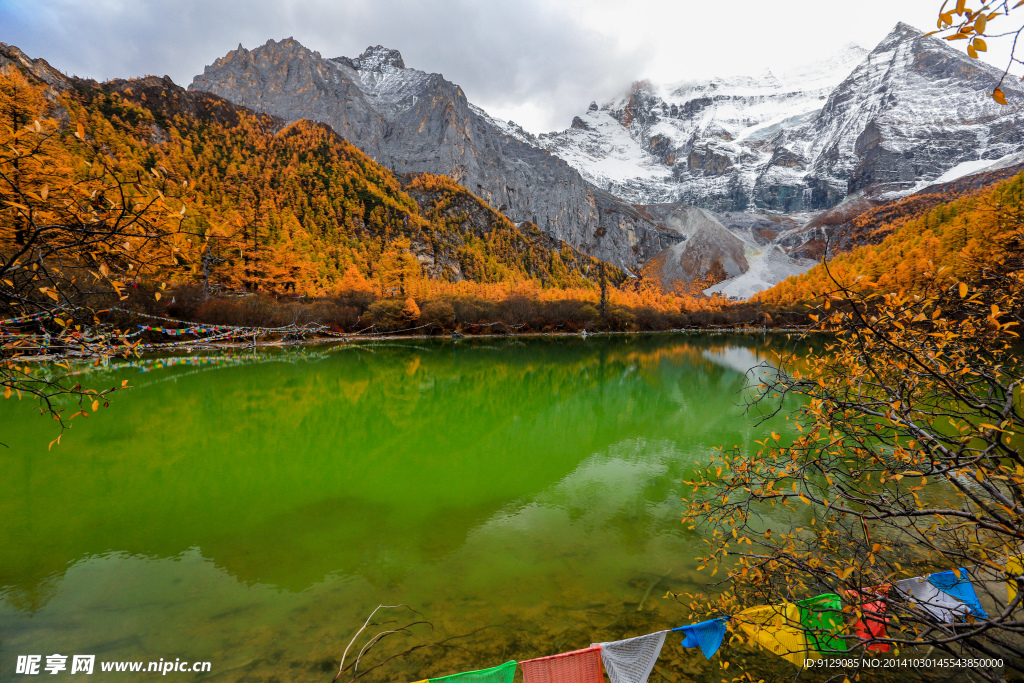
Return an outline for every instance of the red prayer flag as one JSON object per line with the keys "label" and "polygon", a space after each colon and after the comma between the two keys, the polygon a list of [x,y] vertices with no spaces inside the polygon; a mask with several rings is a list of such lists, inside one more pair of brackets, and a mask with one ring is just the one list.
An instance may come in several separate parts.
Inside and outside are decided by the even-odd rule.
{"label": "red prayer flag", "polygon": [[584,649],[535,659],[519,663],[523,670],[524,683],[604,683],[600,653],[602,648],[598,645]]}
{"label": "red prayer flag", "polygon": [[[861,610],[864,616],[853,625],[858,636],[864,640],[886,637],[886,604],[878,600],[861,604]],[[851,590],[846,592],[849,596],[862,599],[866,596],[872,594],[876,597],[887,595],[890,585],[884,585],[867,589],[862,592]],[[884,643],[871,643],[866,646],[867,650],[882,652],[889,652],[891,648],[890,644]]]}

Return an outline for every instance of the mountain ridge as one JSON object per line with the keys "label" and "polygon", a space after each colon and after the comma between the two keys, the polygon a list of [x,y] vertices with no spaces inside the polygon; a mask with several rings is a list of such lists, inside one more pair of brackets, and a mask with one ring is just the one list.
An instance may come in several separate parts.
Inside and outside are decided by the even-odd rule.
{"label": "mountain ridge", "polygon": [[[977,154],[993,157],[1020,149],[1024,107],[1000,108],[983,93],[994,74],[906,24],[900,23],[871,51],[850,44],[811,67],[658,85],[640,80],[623,97],[601,107],[595,102],[562,133],[535,136],[470,104],[460,87],[440,76],[409,68],[397,50],[372,45],[358,57],[324,58],[293,40],[271,41],[249,52],[241,47],[207,67],[190,85],[290,120],[303,117],[324,121],[394,172],[428,172],[446,175],[469,187],[515,222],[528,221],[583,252],[634,271],[653,273],[665,284],[737,278],[768,255],[759,272],[765,277],[806,269],[828,229],[769,231],[774,237],[756,236],[732,218],[742,251],[722,231],[704,231],[700,247],[682,245],[689,237],[670,225],[681,208],[655,209],[658,203],[699,205],[723,216],[737,211],[756,212],[746,222],[768,221],[772,213],[806,213],[797,224],[857,193],[874,197],[913,190]],[[949,102],[939,100],[936,82],[954,92]],[[934,105],[927,112],[919,105],[930,98]],[[965,84],[955,80],[950,73],[963,73]],[[950,138],[957,144],[933,144]]]}
{"label": "mountain ridge", "polygon": [[1024,148],[1024,93],[1018,84],[1008,84],[1009,107],[998,105],[987,96],[1001,75],[994,68],[960,54],[947,45],[901,22],[871,51],[847,48],[831,67],[803,77],[818,88],[795,92],[769,72],[766,76],[719,78],[665,85],[638,82],[630,92],[600,107],[594,102],[567,130],[538,138],[538,142],[576,166],[591,181],[636,202],[672,201],[689,203],[716,210],[768,209],[786,212],[828,209],[857,191],[875,195],[904,192],[962,162],[978,158],[995,159]]}
{"label": "mountain ridge", "polygon": [[[271,116],[277,128],[304,119],[324,124],[378,163],[400,176],[428,173],[450,177],[528,233],[536,229],[553,242],[632,271],[655,276],[669,289],[675,281],[709,283],[708,293],[732,291],[716,286],[758,268],[757,282],[802,268],[820,253],[834,221],[813,225],[810,212],[836,206],[840,216],[920,187],[932,180],[989,163],[962,157],[979,153],[1011,161],[1024,144],[1022,104],[1000,109],[983,93],[993,74],[902,22],[870,52],[851,44],[813,68],[657,84],[638,82],[624,97],[602,107],[594,103],[565,132],[537,137],[474,106],[455,82],[407,66],[400,51],[375,44],[356,57],[326,58],[289,37],[248,50],[241,44],[196,75],[187,92]],[[609,190],[594,184],[581,157],[565,159],[564,141],[593,142],[593,151],[625,178],[639,178],[640,185],[605,183]],[[709,209],[707,230],[687,232],[688,205]],[[21,65],[65,88],[73,80],[24,59]],[[937,101],[937,82],[956,95],[926,111],[922,103]],[[652,203],[635,168],[657,180]],[[137,87],[168,87],[169,80],[148,77]],[[962,71],[965,84],[950,76],[950,69]],[[227,117],[229,106],[206,108]]]}
{"label": "mountain ridge", "polygon": [[502,130],[470,104],[461,88],[440,76],[408,68],[397,51],[380,47],[370,48],[357,58],[342,57],[326,59],[291,39],[269,42],[251,51],[240,47],[206,68],[188,88],[210,92],[243,105],[291,121],[305,118],[326,123],[395,173],[432,173],[446,175],[471,190],[517,223],[532,222],[548,234],[598,258],[634,270],[661,249],[657,227],[635,217],[624,202],[590,185],[567,162]]}

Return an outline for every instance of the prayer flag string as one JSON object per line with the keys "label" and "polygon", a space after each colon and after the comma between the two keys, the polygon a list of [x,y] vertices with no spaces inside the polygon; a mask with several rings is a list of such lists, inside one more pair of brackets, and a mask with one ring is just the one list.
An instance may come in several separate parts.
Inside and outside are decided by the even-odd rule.
{"label": "prayer flag string", "polygon": [[[708,660],[720,649],[727,630],[734,627],[746,635],[750,641],[800,667],[810,659],[820,658],[822,653],[846,652],[849,646],[843,637],[842,598],[834,592],[795,602],[751,607],[737,613],[671,629],[684,634],[683,647],[699,647]],[[524,674],[524,683],[602,683],[604,670],[612,683],[645,683],[653,670],[669,630],[622,640],[592,644],[589,648],[519,662]],[[897,594],[938,620],[950,622],[958,616],[987,617],[965,568],[961,568],[900,581],[895,585]],[[893,586],[883,585],[867,589],[845,591],[846,599],[858,606],[861,615],[852,628],[869,651],[889,652],[889,643],[869,642],[886,638],[886,599]],[[513,661],[488,669],[426,680],[418,683],[510,683],[517,663]],[[1008,600],[1016,599],[1016,578],[1024,572],[1024,556],[1008,558],[1005,567]]]}

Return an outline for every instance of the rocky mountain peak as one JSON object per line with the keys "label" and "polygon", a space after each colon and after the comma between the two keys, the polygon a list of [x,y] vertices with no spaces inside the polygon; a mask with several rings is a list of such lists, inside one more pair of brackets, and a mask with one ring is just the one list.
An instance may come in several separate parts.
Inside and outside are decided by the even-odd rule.
{"label": "rocky mountain peak", "polygon": [[359,57],[350,60],[354,68],[365,71],[385,71],[388,67],[402,69],[407,68],[401,54],[398,50],[384,47],[380,45],[367,47]]}
{"label": "rocky mountain peak", "polygon": [[[935,39],[926,39],[923,32],[903,22],[899,22],[868,54],[868,58],[887,57],[894,51],[912,51],[937,47],[935,43],[940,42]],[[949,45],[942,45],[952,51],[954,51]]]}
{"label": "rocky mountain peak", "polygon": [[889,34],[890,37],[897,36],[905,38],[915,38],[924,36],[923,32],[915,27],[901,21],[900,20]]}
{"label": "rocky mountain peak", "polygon": [[9,67],[26,71],[57,90],[65,90],[71,86],[71,81],[63,74],[52,66],[45,60],[41,58],[32,59],[16,46],[0,42],[0,70]]}
{"label": "rocky mountain peak", "polygon": [[[251,50],[246,49],[240,42],[236,49],[217,59],[205,68],[204,75],[226,68],[241,70],[252,68],[254,64],[282,63],[296,58],[301,59],[314,56],[319,57],[318,53],[308,50],[291,36],[280,41],[269,39],[266,43]],[[203,76],[198,76],[193,79],[192,87],[197,87]]]}

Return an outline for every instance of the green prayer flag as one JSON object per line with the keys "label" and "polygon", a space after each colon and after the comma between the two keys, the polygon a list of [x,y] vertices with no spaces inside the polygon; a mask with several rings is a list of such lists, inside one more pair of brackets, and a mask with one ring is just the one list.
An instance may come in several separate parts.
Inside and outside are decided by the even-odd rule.
{"label": "green prayer flag", "polygon": [[456,674],[438,678],[430,678],[428,683],[513,683],[517,662],[513,660],[498,666],[487,669]]}
{"label": "green prayer flag", "polygon": [[842,606],[840,597],[834,593],[829,593],[795,603],[799,608],[801,624],[807,631],[806,636],[809,645],[819,652],[830,652],[847,651],[847,646],[845,640],[833,635],[843,623],[841,610]]}

